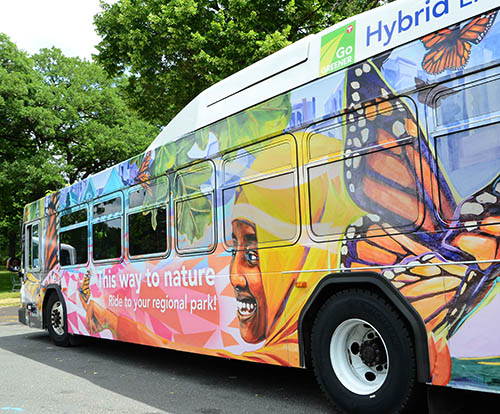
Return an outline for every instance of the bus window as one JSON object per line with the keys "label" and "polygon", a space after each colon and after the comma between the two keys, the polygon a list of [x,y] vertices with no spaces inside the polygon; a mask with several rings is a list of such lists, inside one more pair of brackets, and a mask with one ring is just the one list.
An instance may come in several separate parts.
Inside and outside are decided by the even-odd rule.
{"label": "bus window", "polygon": [[496,112],[500,112],[500,78],[494,79],[487,79],[475,84],[464,87],[460,90],[450,89],[436,96],[434,105],[435,109],[435,121],[437,127],[448,127],[464,123],[468,123],[479,118],[483,118],[488,115]]}
{"label": "bus window", "polygon": [[[462,198],[484,187],[498,175],[498,161],[500,157],[500,122],[479,127],[450,133],[436,138],[436,149],[440,162],[440,167],[453,184],[458,193]],[[447,220],[454,219],[441,210],[442,217]],[[444,179],[443,174],[439,174],[439,181]]]}
{"label": "bus window", "polygon": [[[366,206],[365,211],[376,212],[379,220],[402,232],[412,231],[418,226],[423,217],[418,172],[415,168],[418,163],[417,128],[415,119],[409,109],[415,110],[413,102],[405,97],[392,100],[380,101],[373,105],[367,105],[361,115],[355,112],[332,119],[314,128],[309,138],[309,166],[307,170],[308,176],[311,229],[314,236],[326,239],[343,234],[346,221],[353,221],[364,214],[362,208]],[[391,202],[397,197],[398,203]],[[344,185],[347,190],[347,195],[343,189]]]}
{"label": "bus window", "polygon": [[[245,181],[249,181],[261,178],[265,175],[276,174],[289,171],[295,167],[295,155],[292,151],[293,147],[290,141],[282,139],[274,139],[272,144],[266,143],[261,143],[232,152],[225,156],[223,166],[224,187],[233,185]],[[257,161],[264,158],[266,162]]]}
{"label": "bus window", "polygon": [[27,236],[25,240],[26,244],[25,248],[26,256],[26,263],[28,268],[32,270],[39,269],[40,267],[39,259],[40,257],[40,250],[39,227],[39,223],[34,223],[26,226],[26,232]]}
{"label": "bus window", "polygon": [[226,246],[236,248],[235,227],[244,223],[252,228],[255,235],[255,244],[257,248],[262,247],[280,246],[293,244],[299,235],[299,219],[298,192],[296,170],[296,148],[294,139],[290,134],[265,142],[247,147],[228,154],[223,159],[223,174],[224,180],[222,192],[222,200],[224,207],[224,238]]}
{"label": "bus window", "polygon": [[[456,192],[456,196],[458,202],[484,188],[498,176],[498,160],[500,156],[500,143],[498,139],[500,132],[500,77],[493,78],[485,76],[475,83],[470,82],[469,77],[465,78],[464,83],[453,88],[441,88],[444,91],[436,96],[435,101],[441,104],[435,110],[435,123],[436,129],[435,142],[440,171],[438,178],[440,187],[444,185],[443,180],[449,180]],[[444,200],[439,200],[441,218],[448,222],[454,219],[452,211],[446,210]]]}
{"label": "bus window", "polygon": [[39,225],[35,223],[32,227],[32,260],[31,267],[35,269],[35,268],[39,268],[40,245],[39,244],[40,239],[39,238]]}
{"label": "bus window", "polygon": [[122,220],[121,216],[122,206],[122,202],[121,197],[117,197],[94,204],[93,209],[92,235],[93,251],[93,259],[97,261],[110,260],[115,260],[120,259],[122,250],[121,246]]}
{"label": "bus window", "polygon": [[148,187],[141,185],[135,187],[129,191],[129,208],[127,217],[129,240],[129,253],[131,257],[146,255],[163,254],[167,252],[168,248],[168,239],[167,235],[168,221],[168,201],[169,189],[167,177],[162,177],[151,181]]}
{"label": "bus window", "polygon": [[215,178],[214,167],[212,161],[206,161],[181,169],[176,174],[174,179],[175,187],[175,221],[176,249],[181,253],[195,253],[212,251],[215,247],[215,231],[214,198]]}
{"label": "bus window", "polygon": [[88,262],[88,221],[86,208],[75,210],[69,210],[61,212],[59,238],[59,258],[61,266],[84,264]]}

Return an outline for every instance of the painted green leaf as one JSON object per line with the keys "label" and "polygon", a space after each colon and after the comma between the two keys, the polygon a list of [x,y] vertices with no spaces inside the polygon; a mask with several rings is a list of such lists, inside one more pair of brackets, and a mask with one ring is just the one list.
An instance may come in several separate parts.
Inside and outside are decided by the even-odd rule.
{"label": "painted green leaf", "polygon": [[176,158],[176,154],[175,150],[173,146],[166,145],[157,149],[155,154],[155,158],[153,163],[151,167],[151,171],[153,176],[159,176],[163,174],[175,165]]}
{"label": "painted green leaf", "polygon": [[179,234],[186,236],[191,243],[202,238],[206,230],[212,223],[213,210],[211,194],[204,196],[203,191],[212,191],[211,184],[214,172],[212,163],[204,162],[180,171],[175,178],[175,197],[182,200],[177,203],[178,230]]}
{"label": "painted green leaf", "polygon": [[202,239],[206,231],[212,224],[212,207],[211,196],[201,196],[191,198],[178,202],[177,203],[177,215],[178,219],[177,228],[179,234],[186,236],[191,244],[195,244],[195,241]]}
{"label": "painted green leaf", "polygon": [[282,132],[288,125],[292,113],[289,93],[277,97],[248,110],[244,111],[214,125],[211,130],[217,137],[219,144],[219,148],[223,150],[246,143]]}

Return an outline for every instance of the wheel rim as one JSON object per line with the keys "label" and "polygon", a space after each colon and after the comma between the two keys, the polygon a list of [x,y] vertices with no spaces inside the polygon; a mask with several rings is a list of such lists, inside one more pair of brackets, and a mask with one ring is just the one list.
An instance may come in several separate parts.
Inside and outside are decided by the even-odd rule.
{"label": "wheel rim", "polygon": [[51,326],[56,335],[61,336],[64,334],[64,325],[63,318],[64,312],[63,307],[61,301],[57,300],[52,306],[50,314],[50,318]]}
{"label": "wheel rim", "polygon": [[387,349],[382,337],[372,325],[362,319],[350,319],[345,321],[336,328],[332,336],[330,344],[330,358],[334,372],[342,385],[352,392],[361,395],[367,395],[375,392],[381,387],[388,375],[389,361]]}

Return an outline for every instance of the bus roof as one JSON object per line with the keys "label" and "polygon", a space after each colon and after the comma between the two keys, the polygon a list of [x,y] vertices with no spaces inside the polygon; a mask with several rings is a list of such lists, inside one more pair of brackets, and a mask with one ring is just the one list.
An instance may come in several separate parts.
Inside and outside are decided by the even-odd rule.
{"label": "bus roof", "polygon": [[341,69],[471,17],[488,11],[498,6],[498,0],[399,0],[347,19],[317,34],[309,36],[265,58],[213,85],[201,93],[177,114],[149,146],[149,150],[178,139],[189,133],[323,76]]}

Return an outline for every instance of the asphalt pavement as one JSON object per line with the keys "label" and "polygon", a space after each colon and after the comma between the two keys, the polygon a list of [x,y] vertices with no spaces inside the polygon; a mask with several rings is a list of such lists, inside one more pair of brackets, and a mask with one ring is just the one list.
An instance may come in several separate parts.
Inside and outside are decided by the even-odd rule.
{"label": "asphalt pavement", "polygon": [[[0,413],[45,413],[98,414],[102,413],[175,414],[315,414],[331,412],[331,408],[320,391],[310,371],[231,360],[110,341],[87,338],[80,346],[65,348],[53,346],[46,332],[29,328],[17,323],[17,307],[0,307]],[[496,412],[500,402],[500,395],[447,389],[443,387],[431,387],[430,391],[437,397],[430,410],[432,414],[456,414]]]}
{"label": "asphalt pavement", "polygon": [[18,307],[16,306],[11,306],[7,307],[0,307],[0,324],[11,323],[17,323],[18,319],[18,313],[17,311]]}
{"label": "asphalt pavement", "polygon": [[260,413],[312,414],[330,412],[329,405],[321,393],[310,371],[231,360],[103,340],[88,339],[80,346],[68,348],[57,347],[52,344],[46,332],[25,327],[17,322],[17,307],[0,308],[0,413],[139,413],[199,414]]}

